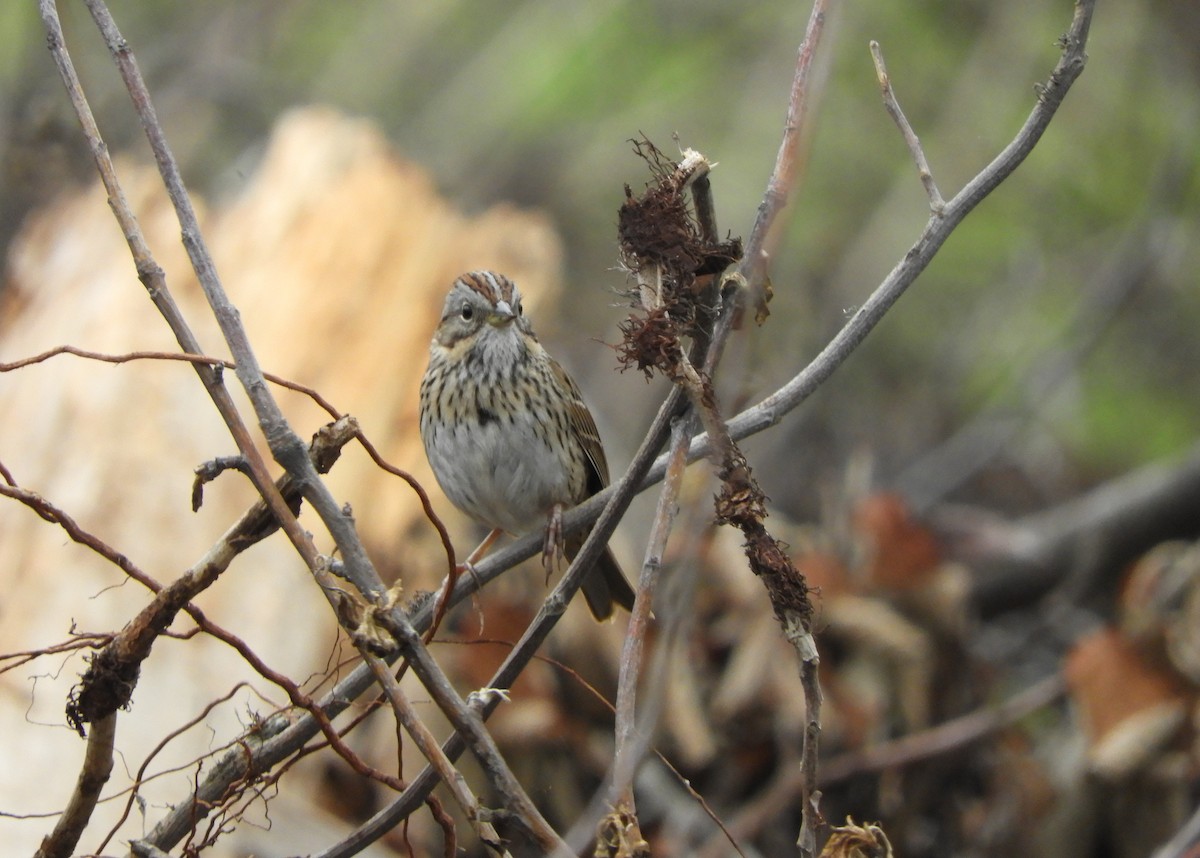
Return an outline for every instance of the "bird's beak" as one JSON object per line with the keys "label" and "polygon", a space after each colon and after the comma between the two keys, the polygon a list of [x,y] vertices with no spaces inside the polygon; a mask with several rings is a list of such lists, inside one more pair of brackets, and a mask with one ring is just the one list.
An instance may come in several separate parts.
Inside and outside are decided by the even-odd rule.
{"label": "bird's beak", "polygon": [[515,313],[506,301],[502,301],[497,302],[494,311],[488,315],[487,321],[492,325],[496,327],[501,327],[513,321],[516,317]]}

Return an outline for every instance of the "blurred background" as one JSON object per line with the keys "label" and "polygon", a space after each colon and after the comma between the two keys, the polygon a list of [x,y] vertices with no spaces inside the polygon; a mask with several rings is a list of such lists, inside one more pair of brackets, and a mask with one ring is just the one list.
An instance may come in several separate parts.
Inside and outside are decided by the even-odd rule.
{"label": "blurred background", "polygon": [[[783,424],[745,444],[784,537],[816,559],[831,543],[847,569],[823,579],[815,561],[806,569],[829,593],[826,664],[848,680],[830,705],[830,753],[962,713],[1056,666],[1070,636],[1028,649],[1029,630],[1062,618],[1045,612],[976,629],[972,612],[956,601],[953,620],[927,606],[900,610],[920,632],[910,651],[912,625],[884,636],[885,620],[831,605],[841,576],[872,567],[872,558],[910,537],[910,518],[968,506],[1004,521],[1029,519],[1146,465],[1176,462],[1196,445],[1200,248],[1200,8],[1164,0],[1101,4],[1090,36],[1088,66],[1030,159],[961,225],[925,273],[834,378]],[[664,393],[663,383],[613,371],[625,277],[616,267],[616,213],[627,183],[637,192],[650,179],[629,140],[644,134],[668,154],[692,146],[719,164],[712,176],[720,230],[746,237],[778,150],[798,44],[810,9],[803,3],[617,2],[503,4],[216,0],[203,4],[110,4],[137,58],[189,187],[216,212],[251,196],[276,123],[299,105],[324,105],[377,127],[397,156],[427,172],[434,196],[467,219],[427,240],[462,241],[499,206],[525,209],[534,224],[495,235],[483,256],[525,267],[537,331],[584,387],[616,474],[625,466]],[[717,385],[727,413],[752,404],[798,372],[842,325],[916,239],[929,216],[927,201],[902,139],[882,106],[867,43],[880,42],[900,102],[919,136],[943,196],[955,195],[1016,133],[1060,52],[1053,40],[1069,26],[1072,5],[1064,0],[933,0],[921,3],[839,3],[828,25],[802,177],[772,271],[775,294],[768,323],[735,334]],[[1069,720],[1029,739],[911,781],[861,778],[851,759],[826,812],[885,816],[907,854],[998,854],[1029,843],[1009,835],[1041,795],[1063,794],[1060,759],[1025,780],[994,758],[1073,733]],[[94,184],[94,172],[49,54],[34,4],[0,7],[0,235],[9,319],[22,310],[6,251],[38,210]],[[676,722],[667,727],[687,774],[736,806],[770,781],[773,743],[796,737],[791,667],[734,704],[727,687],[713,729],[734,724],[762,741],[740,757]],[[698,487],[681,554],[704,558],[712,584],[743,594],[722,607],[719,594],[700,598],[704,629],[689,658],[728,681],[737,658],[762,666],[775,641],[768,614],[754,615],[770,642],[745,643],[749,618],[730,626],[718,609],[762,603],[761,594],[740,582],[736,547],[706,532],[706,488]],[[60,11],[69,46],[110,149],[134,164],[151,160],[121,83],[83,5],[64,2]],[[389,296],[410,284],[375,274],[368,297],[421,329],[387,360],[419,368],[441,291],[423,288],[410,305]],[[363,417],[382,375],[305,377],[333,401]],[[880,649],[893,653],[865,673],[908,675],[893,700],[855,705],[853,669]],[[1169,778],[1172,813],[1154,831],[1173,831],[1194,796],[1194,756]],[[1107,841],[1092,828],[1089,835],[1033,854],[1139,855],[1149,850]],[[621,527],[619,551],[632,572],[654,503],[647,497]],[[122,305],[100,302],[78,321],[82,333],[130,325]],[[253,332],[287,293],[242,309]],[[933,810],[951,779],[989,808],[986,814],[961,796]],[[796,828],[789,822],[754,842],[769,855]],[[1176,511],[1186,523],[1169,536],[1200,536],[1200,521],[1189,507]],[[970,687],[928,687],[940,670],[957,671]],[[271,367],[309,344],[291,343],[259,356]],[[257,227],[244,217],[235,231],[252,259]],[[1002,780],[1021,795],[997,815]],[[1098,617],[1114,613],[1112,588],[1093,607]],[[940,551],[921,549],[921,572],[940,563]],[[775,723],[757,723],[764,707],[790,713]],[[348,134],[347,161],[371,146]],[[388,215],[403,228],[405,207],[399,200]],[[997,672],[1001,657],[1021,665],[1009,675]],[[884,489],[899,501],[859,501]],[[881,634],[864,644],[857,623]]]}
{"label": "blurred background", "polygon": [[[402,155],[426,167],[449,200],[469,212],[503,200],[547,211],[564,238],[566,295],[557,318],[538,318],[540,332],[602,402],[613,384],[648,414],[658,397],[630,378],[612,379],[611,362],[592,340],[616,341],[615,217],[626,181],[639,188],[646,178],[627,141],[642,132],[670,153],[674,136],[720,163],[713,177],[721,229],[745,237],[777,151],[797,45],[810,10],[806,3],[764,2],[742,9],[715,2],[522,2],[482,12],[475,3],[295,3],[113,4],[113,11],[138,58],[188,182],[211,199],[236,194],[252,171],[271,125],[289,106],[329,104],[378,122]],[[813,514],[812,479],[861,446],[872,450],[882,478],[936,493],[921,470],[962,427],[1011,430],[987,467],[959,487],[1020,508],[1188,445],[1200,419],[1187,390],[1196,365],[1197,271],[1197,13],[1191,4],[1131,0],[1097,15],[1087,71],[1034,156],[954,236],[915,288],[798,420],[766,442],[789,450],[782,467],[762,475],[775,502],[796,515]],[[1058,58],[1053,39],[1070,21],[1069,3],[1026,0],[1003,4],[956,2],[839,4],[821,59],[827,77],[812,120],[807,167],[774,268],[772,323],[740,335],[722,381],[730,405],[756,399],[796,372],[846,319],[918,235],[928,210],[900,136],[881,106],[866,42],[880,41],[900,100],[921,139],[943,194],[952,195],[1010,139],[1030,108],[1034,88]],[[10,237],[30,207],[91,174],[31,4],[0,8],[0,30],[10,48],[0,62],[0,160],[5,191],[0,202],[0,242]],[[76,60],[113,151],[148,157],[122,87],[83,7],[63,4],[64,28],[80,40]],[[603,425],[612,460],[624,462],[639,432]]]}

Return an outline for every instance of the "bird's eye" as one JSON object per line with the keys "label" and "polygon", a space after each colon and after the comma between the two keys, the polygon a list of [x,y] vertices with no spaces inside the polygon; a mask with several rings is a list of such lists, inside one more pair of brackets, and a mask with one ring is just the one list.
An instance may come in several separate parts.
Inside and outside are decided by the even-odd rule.
{"label": "bird's eye", "polygon": [[459,314],[464,321],[470,321],[474,314],[473,308],[470,304],[464,303]]}
{"label": "bird's eye", "polygon": [[523,313],[522,305],[518,299],[515,308],[517,316],[521,316]]}

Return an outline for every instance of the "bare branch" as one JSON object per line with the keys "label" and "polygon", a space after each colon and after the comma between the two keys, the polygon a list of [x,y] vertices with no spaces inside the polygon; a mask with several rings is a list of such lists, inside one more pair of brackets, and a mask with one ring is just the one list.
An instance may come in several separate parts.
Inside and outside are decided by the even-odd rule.
{"label": "bare branch", "polygon": [[117,715],[113,712],[92,725],[86,748],[84,761],[73,793],[67,806],[51,834],[44,839],[34,858],[68,858],[73,852],[90,819],[103,787],[108,781],[113,765],[113,755]]}
{"label": "bare branch", "polygon": [[[651,624],[653,601],[661,569],[662,559],[677,510],[679,492],[686,463],[687,438],[690,434],[690,419],[680,417],[672,434],[671,462],[659,499],[637,587],[637,598],[627,629],[621,657],[615,718],[616,751],[610,790],[610,803],[615,813],[629,816],[632,825],[637,825],[633,789],[633,783],[637,768],[650,742],[650,736],[637,737],[636,698],[640,678],[646,634]],[[648,731],[653,725],[642,724]]]}
{"label": "bare branch", "polygon": [[[728,421],[730,436],[737,441],[774,426],[818,389],[861,343],[921,273],[964,218],[1023,162],[1042,136],[1073,83],[1082,72],[1086,61],[1085,47],[1095,0],[1078,0],[1070,31],[1062,37],[1063,53],[1047,83],[1039,88],[1038,102],[1017,135],[993,161],[948,202],[941,216],[931,218],[915,243],[847,323],[802,371],[768,397]],[[564,527],[579,526],[607,500],[607,489],[583,504],[577,515],[564,517]],[[708,454],[713,444],[706,435],[692,440],[689,462]],[[665,455],[656,460],[646,479],[650,485],[662,479],[667,462]]]}
{"label": "bare branch", "polygon": [[442,780],[486,847],[497,854],[508,855],[499,836],[467,786],[465,779],[443,752],[436,739],[416,714],[399,684],[386,665],[378,657],[368,656],[367,662],[391,704],[398,722],[411,736],[419,749]]}
{"label": "bare branch", "polygon": [[16,484],[10,474],[6,474],[6,483],[0,486],[0,496],[8,497],[18,501],[30,508],[46,521],[59,525],[73,541],[88,548],[155,593],[163,586],[142,570],[125,555],[79,525],[70,515],[37,493],[23,488]]}
{"label": "bare branch", "polygon": [[[1002,155],[949,203],[942,219],[928,226],[912,250],[864,306],[812,364],[781,389],[750,410],[729,421],[729,437],[737,440],[774,425],[823,383],[877,323],[921,271],[961,219],[1014,168],[1037,141],[1065,93],[1082,68],[1084,43],[1092,3],[1080,3],[1060,68],[1044,90],[1026,128]],[[621,498],[662,477],[670,457],[664,455],[644,482],[642,473],[632,469],[625,480],[567,516],[567,527],[582,527],[596,518],[606,503],[614,502],[613,511],[621,506]],[[304,715],[294,725],[272,724],[280,729],[275,738],[254,746],[239,766],[269,766],[287,744],[291,746],[308,730],[311,737],[317,730],[310,715]],[[540,539],[537,534],[516,542],[481,563],[480,580],[485,581],[537,550]],[[321,701],[330,718],[371,685],[371,672],[363,665]],[[197,795],[220,795],[219,786],[231,776],[215,772],[204,781]],[[694,439],[688,452],[691,460],[708,451],[707,438]],[[454,590],[457,599],[475,587],[476,582],[464,579]],[[194,807],[177,811],[164,818],[156,833],[181,813],[195,813]],[[609,534],[597,527],[591,542],[600,547]],[[561,611],[562,605],[551,601],[548,616]],[[582,555],[574,565],[587,570]],[[609,523],[620,513],[605,513]],[[170,837],[153,842],[165,845]],[[768,220],[762,209],[759,219]]]}
{"label": "bare branch", "polygon": [[[365,434],[360,430],[356,436],[359,442],[369,456],[380,468],[404,480],[417,495],[422,507],[423,513],[437,532],[445,553],[448,566],[448,582],[457,579],[457,565],[455,559],[455,552],[447,528],[435,511],[424,487],[410,474],[392,465],[385,460]],[[443,602],[429,625],[428,635],[432,636],[449,606],[455,603],[447,598]]]}
{"label": "bare branch", "polygon": [[[153,257],[117,177],[114,165],[102,138],[66,47],[54,0],[39,0],[40,13],[48,35],[49,47],[58,67],[107,192],[110,204],[132,253],[139,277],[156,307],[167,322],[184,352],[199,355],[205,353],[167,288],[164,272]],[[288,535],[310,567],[315,570],[319,564],[315,549],[272,485],[272,481],[218,369],[200,361],[193,366],[234,438],[238,448],[246,457],[252,481],[279,519]],[[161,138],[161,132],[143,85],[133,89],[135,103],[142,106],[142,121],[154,138]],[[128,57],[128,47],[113,26],[106,34],[114,55]],[[89,3],[94,15],[107,15],[103,4]],[[175,170],[176,186],[182,187]],[[174,166],[168,151],[165,155]],[[134,72],[138,84],[141,77]]]}
{"label": "bare branch", "polygon": [[[303,443],[287,423],[266,383],[237,310],[228,299],[198,224],[196,214],[133,54],[117,27],[103,0],[84,0],[112,54],[145,131],[181,227],[184,244],[201,287],[234,358],[237,375],[254,408],[261,429],[275,459],[296,479],[302,493],[332,535],[351,581],[365,597],[378,604],[386,598],[386,591],[352,524],[312,466]],[[240,450],[247,458],[256,487],[280,520],[281,526],[325,591],[329,583],[323,573],[325,564],[311,539],[293,515],[289,515],[241,421],[223,386],[209,389],[235,435]],[[202,352],[181,316],[171,325],[188,352]]]}
{"label": "bare branch", "polygon": [[82,649],[101,649],[111,641],[113,634],[82,633],[76,634],[72,628],[72,636],[69,640],[56,644],[36,649],[4,653],[0,654],[0,674],[10,671],[44,656]]}
{"label": "bare branch", "polygon": [[[228,369],[236,369],[235,364],[231,361],[199,354],[151,351],[138,351],[120,354],[108,354],[83,349],[70,345],[62,345],[38,354],[7,363],[0,362],[0,373],[12,371],[43,362],[53,357],[66,354],[107,363],[120,364],[139,360],[174,361],[201,364]],[[312,388],[271,373],[263,372],[264,378],[274,384],[305,395],[336,420],[344,415],[325,399],[319,392]]]}
{"label": "bare branch", "polygon": [[396,623],[392,629],[404,650],[409,665],[458,733],[465,738],[467,746],[480,764],[486,777],[502,798],[504,810],[498,815],[517,824],[522,832],[528,836],[544,855],[574,855],[541,814],[508,766],[491,736],[484,727],[482,717],[463,701],[429,653],[416,629],[405,619],[403,623]]}
{"label": "bare branch", "polygon": [[894,93],[886,68],[879,43],[872,40],[869,46],[882,92],[885,107],[899,128],[918,168],[919,177],[929,198],[931,211],[936,216],[944,210],[945,203],[937,187],[918,138],[904,114]]}
{"label": "bare branch", "polygon": [[831,0],[814,0],[805,35],[799,48],[782,140],[773,171],[746,245],[746,253],[737,271],[747,295],[747,299],[755,308],[756,319],[760,324],[768,314],[767,304],[771,296],[767,266],[778,241],[779,230],[774,229],[779,214],[784,210],[794,190],[800,168],[800,145],[805,127],[804,121],[812,98],[813,88],[812,66],[824,29]]}
{"label": "bare branch", "polygon": [[138,796],[140,788],[148,780],[146,773],[151,763],[166,746],[180,735],[203,721],[213,709],[222,704],[228,702],[241,688],[248,687],[247,683],[238,682],[227,693],[216,699],[211,701],[194,717],[180,727],[170,731],[146,756],[135,773],[132,786],[128,790],[129,795],[122,813],[97,848],[97,854],[102,853],[108,844],[128,817]]}

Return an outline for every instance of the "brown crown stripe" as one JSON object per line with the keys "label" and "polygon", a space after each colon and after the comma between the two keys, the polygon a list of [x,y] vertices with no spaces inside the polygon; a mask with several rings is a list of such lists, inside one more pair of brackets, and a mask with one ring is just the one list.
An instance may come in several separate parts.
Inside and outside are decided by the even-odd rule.
{"label": "brown crown stripe", "polygon": [[468,272],[457,279],[458,281],[479,294],[493,304],[497,303],[502,300],[512,304],[515,288],[514,283],[505,276],[486,271]]}

